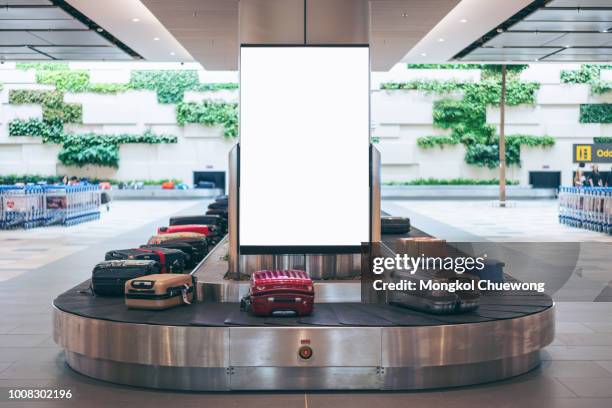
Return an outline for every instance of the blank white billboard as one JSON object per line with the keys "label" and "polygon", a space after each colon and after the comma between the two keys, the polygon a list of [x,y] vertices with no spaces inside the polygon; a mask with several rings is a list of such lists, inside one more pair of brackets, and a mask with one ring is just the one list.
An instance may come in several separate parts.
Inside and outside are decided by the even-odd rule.
{"label": "blank white billboard", "polygon": [[368,47],[275,47],[247,46],[241,48],[240,77],[240,160],[239,203],[239,241],[241,247],[332,246],[339,247],[358,246],[369,239],[369,54]]}

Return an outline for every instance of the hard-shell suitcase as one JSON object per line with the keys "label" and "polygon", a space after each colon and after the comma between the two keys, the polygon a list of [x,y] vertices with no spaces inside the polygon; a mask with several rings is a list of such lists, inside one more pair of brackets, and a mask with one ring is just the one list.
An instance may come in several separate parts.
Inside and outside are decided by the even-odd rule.
{"label": "hard-shell suitcase", "polygon": [[160,266],[158,262],[151,260],[110,260],[98,263],[94,268],[92,272],[91,286],[94,293],[101,296],[123,296],[125,283],[131,279],[148,275],[160,273]]}
{"label": "hard-shell suitcase", "polygon": [[190,269],[196,266],[197,264],[205,255],[189,244],[184,242],[164,242],[166,243],[159,244],[141,245],[140,248],[147,249],[157,249],[162,248],[178,250],[185,254],[185,268]]}
{"label": "hard-shell suitcase", "polygon": [[382,234],[405,234],[410,232],[411,227],[410,223],[410,219],[405,217],[387,216],[383,216],[381,219],[381,230]]}
{"label": "hard-shell suitcase", "polygon": [[171,217],[169,221],[169,226],[194,224],[201,225],[213,225],[220,230],[221,235],[225,234],[227,230],[227,220],[223,218],[218,215],[188,215],[186,216],[179,216]]}
{"label": "hard-shell suitcase", "polygon": [[[475,285],[478,279],[468,274],[458,274],[452,271],[422,271],[416,274],[402,273],[394,275],[393,279],[396,283],[400,280],[412,282],[416,289],[403,291],[395,290],[388,292],[388,302],[392,304],[428,313],[440,315],[462,313],[472,311],[479,307],[480,293]],[[441,283],[458,282],[469,287],[452,292],[446,290],[426,289],[421,287],[421,282],[426,282]]]}
{"label": "hard-shell suitcase", "polygon": [[[182,232],[178,233],[174,233],[157,235],[153,236],[149,239],[148,244],[163,244],[173,242],[183,242],[192,245],[202,257],[206,255],[209,251],[209,242],[203,234],[188,232]],[[196,260],[199,262],[202,258],[201,258]]]}
{"label": "hard-shell suitcase", "polygon": [[312,313],[314,305],[314,288],[312,280],[305,271],[297,270],[265,270],[254,272],[251,276],[250,292],[241,302],[241,307],[257,316],[267,316],[290,313],[300,316],[308,315]]}
{"label": "hard-shell suitcase", "polygon": [[174,189],[174,182],[170,181],[167,181],[162,183],[162,189]]}
{"label": "hard-shell suitcase", "polygon": [[414,257],[419,257],[423,255],[427,257],[437,257],[444,258],[448,256],[448,248],[446,240],[439,239],[431,237],[411,237],[409,238],[401,238],[397,239],[395,245],[396,245],[395,250],[397,254],[405,254]]}
{"label": "hard-shell suitcase", "polygon": [[206,213],[206,215],[216,215],[221,217],[227,220],[228,216],[228,212],[227,208],[223,209],[208,209]]}
{"label": "hard-shell suitcase", "polygon": [[191,275],[169,274],[156,274],[130,280],[125,283],[124,291],[125,295],[125,302],[128,308],[156,310],[161,310],[166,309],[184,304],[189,304],[193,301],[194,289],[193,277]]}
{"label": "hard-shell suitcase", "polygon": [[212,230],[213,228],[207,225],[203,225],[189,224],[187,225],[183,225],[173,226],[171,225],[167,227],[159,227],[157,232],[159,236],[160,235],[173,233],[188,232],[198,233],[206,236],[207,237],[211,236],[213,232]]}
{"label": "hard-shell suitcase", "polygon": [[228,206],[228,202],[227,200],[223,200],[221,201],[216,201],[209,204],[208,208],[209,210],[216,209],[223,209],[227,210]]}
{"label": "hard-shell suitcase", "polygon": [[183,252],[177,249],[161,248],[132,248],[134,249],[112,250],[107,252],[105,256],[105,260],[122,260],[126,259],[147,260],[153,260],[159,262],[161,269],[161,273],[180,273],[184,272],[187,255]]}

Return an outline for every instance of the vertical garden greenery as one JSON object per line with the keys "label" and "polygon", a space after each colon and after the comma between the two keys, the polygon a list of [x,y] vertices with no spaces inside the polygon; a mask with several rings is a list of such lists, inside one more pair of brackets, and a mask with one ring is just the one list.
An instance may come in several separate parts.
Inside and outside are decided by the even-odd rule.
{"label": "vertical garden greenery", "polygon": [[137,135],[129,134],[117,135],[83,134],[68,134],[64,132],[64,123],[82,123],[82,105],[64,102],[64,93],[69,92],[116,93],[131,90],[151,90],[156,92],[158,102],[166,104],[177,104],[176,110],[177,122],[181,125],[188,123],[199,123],[207,126],[222,125],[224,129],[224,136],[228,138],[236,137],[238,126],[237,121],[238,113],[237,104],[219,101],[183,102],[185,91],[211,92],[238,89],[238,83],[200,83],[197,70],[136,70],[131,72],[129,83],[120,83],[100,84],[92,83],[89,70],[70,70],[69,65],[63,62],[17,63],[17,69],[36,69],[36,82],[42,84],[53,85],[56,90],[11,90],[9,94],[9,104],[37,104],[42,106],[43,119],[13,120],[9,125],[9,136],[41,136],[44,143],[54,143],[63,145],[58,158],[62,164],[78,166],[93,165],[115,167],[119,166],[119,145],[129,143],[176,143],[177,137],[147,133]]}
{"label": "vertical garden greenery", "polygon": [[[433,111],[433,122],[435,127],[449,130],[451,134],[444,136],[425,136],[417,139],[417,145],[422,148],[430,148],[437,146],[463,144],[466,149],[465,162],[476,166],[494,168],[499,165],[499,138],[493,125],[486,123],[486,107],[499,105],[501,94],[501,66],[473,64],[451,64],[449,69],[482,69],[482,80],[478,82],[436,81],[413,81],[402,83],[386,83],[381,85],[381,89],[412,89],[441,94],[446,96],[434,102]],[[527,65],[508,66],[509,71],[506,94],[506,105],[535,104],[535,94],[539,87],[538,83],[520,81],[518,75]],[[555,139],[547,136],[511,135],[506,140],[506,160],[508,164],[520,165],[520,145],[539,146],[551,146]],[[430,68],[445,69],[442,65],[408,65],[409,68],[420,69]]]}

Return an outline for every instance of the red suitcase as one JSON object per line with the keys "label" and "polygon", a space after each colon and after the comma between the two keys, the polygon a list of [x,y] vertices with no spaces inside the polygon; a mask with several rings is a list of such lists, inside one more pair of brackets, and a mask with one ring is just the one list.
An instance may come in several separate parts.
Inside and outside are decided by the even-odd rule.
{"label": "red suitcase", "polygon": [[305,271],[297,270],[264,270],[253,273],[251,277],[251,282],[250,293],[247,301],[250,305],[246,308],[251,310],[255,316],[268,316],[280,313],[292,312],[299,316],[305,316],[312,313],[314,304],[314,289],[312,280]]}
{"label": "red suitcase", "polygon": [[211,229],[208,225],[202,225],[191,224],[187,225],[173,225],[166,227],[159,227],[157,234],[166,234],[184,232],[190,232],[202,234],[208,237],[212,234]]}

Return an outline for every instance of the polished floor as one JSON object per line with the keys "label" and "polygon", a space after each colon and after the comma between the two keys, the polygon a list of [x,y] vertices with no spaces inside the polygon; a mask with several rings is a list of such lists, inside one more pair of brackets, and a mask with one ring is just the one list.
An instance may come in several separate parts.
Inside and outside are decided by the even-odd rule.
{"label": "polished floor", "polygon": [[[92,266],[111,248],[128,247],[144,241],[175,212],[194,212],[205,207],[205,202],[126,201],[114,203],[113,208],[101,221],[64,229],[60,228],[10,232],[0,231],[0,407],[132,407],[138,405],[153,407],[177,406],[184,407],[340,407],[475,407],[600,408],[612,408],[612,302],[558,301],[556,341],[544,351],[544,362],[541,367],[525,375],[502,382],[469,387],[419,392],[297,393],[190,393],[158,391],[114,385],[90,379],[73,372],[64,364],[62,352],[53,342],[50,303],[56,295],[88,277]],[[493,234],[477,228],[468,228],[443,218],[433,219],[429,206],[418,207],[407,202],[384,204],[399,211],[411,211],[415,221],[455,236],[486,236],[488,240]],[[9,389],[42,388],[54,389],[70,389],[74,397],[69,401],[20,402],[8,400]],[[496,223],[500,218],[499,213],[488,215],[474,203],[469,202],[463,207],[456,207],[463,216],[477,216],[479,223]],[[521,212],[514,210],[512,228],[516,237],[528,236],[531,223],[529,215],[521,220]],[[554,220],[538,224],[538,232],[543,240],[553,240],[560,230]],[[576,234],[584,239],[603,240],[602,236],[561,227],[563,234]],[[612,280],[612,269],[608,259],[603,259],[601,274]]]}

